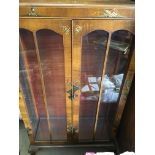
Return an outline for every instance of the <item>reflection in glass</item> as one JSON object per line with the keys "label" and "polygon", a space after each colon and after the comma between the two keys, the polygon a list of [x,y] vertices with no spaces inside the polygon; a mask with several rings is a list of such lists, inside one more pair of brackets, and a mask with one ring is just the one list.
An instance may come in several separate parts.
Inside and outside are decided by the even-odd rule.
{"label": "reflection in glass", "polygon": [[102,81],[102,87],[101,102],[100,106],[98,122],[97,126],[96,137],[97,140],[104,139],[110,139],[111,137],[111,130],[114,117],[116,110],[121,88],[123,83],[124,77],[125,74],[127,69],[131,53],[131,47],[133,39],[133,35],[129,32],[124,30],[120,30],[113,33],[111,38],[110,47],[107,60],[106,69],[105,73],[104,78]]}
{"label": "reflection in glass", "polygon": [[[81,91],[80,99],[79,120],[79,141],[84,141],[82,140],[91,141],[93,140],[93,132],[95,120],[96,112],[98,97],[99,97],[100,83],[99,79],[102,75],[102,70],[103,72],[105,54],[107,41],[108,39],[108,33],[102,30],[96,30],[86,35],[82,38],[82,42],[81,63],[81,87],[80,85]],[[106,44],[96,44],[97,39],[98,40],[99,40],[105,43]]]}
{"label": "reflection in glass", "polygon": [[[63,40],[63,36],[62,36],[51,30],[43,29],[36,32],[37,39],[39,51],[41,67],[43,76],[45,89],[47,105],[47,108],[49,116],[50,128],[51,130],[52,140],[65,140],[67,139],[66,120],[66,104],[65,93],[66,95],[65,88],[65,82],[64,61],[64,53]],[[61,133],[60,131],[61,128]]]}
{"label": "reflection in glass", "polygon": [[20,53],[19,54],[19,75],[20,83],[22,87],[21,88],[23,92],[25,102],[29,116],[31,122],[32,128],[33,133],[35,134],[37,126],[38,119],[37,118],[36,113],[35,115],[34,104],[32,98],[32,96],[30,90],[29,83],[28,83],[26,70],[24,66],[23,60]]}
{"label": "reflection in glass", "polygon": [[[20,29],[20,36],[22,48],[23,51],[20,51],[20,59],[19,57],[20,65],[20,81],[23,91],[26,103],[33,130],[34,138],[39,141],[42,140],[50,140],[49,132],[48,127],[47,121],[43,122],[42,120],[46,120],[46,113],[45,109],[43,96],[41,82],[40,74],[39,70],[39,66],[37,58],[36,50],[34,42],[33,34],[31,31],[24,29]],[[38,115],[39,118],[37,119],[35,112],[35,108],[34,106],[35,104]],[[32,99],[34,96],[34,100]],[[25,62],[24,60],[25,58]],[[29,78],[28,77],[29,74]],[[31,88],[30,86],[31,84]],[[31,112],[30,110],[31,108]]]}
{"label": "reflection in glass", "polygon": [[25,59],[27,63],[25,63],[28,74],[29,72],[29,77],[32,89],[33,94],[35,99],[35,103],[37,108],[37,110],[39,117],[46,117],[46,113],[45,111],[43,95],[42,91],[40,74],[39,70],[39,66],[37,58],[36,50],[33,36],[32,32],[25,29],[20,29],[20,36],[22,44],[23,49],[22,54]]}
{"label": "reflection in glass", "polygon": [[[26,103],[32,126],[33,133],[35,136],[36,132],[38,136],[42,138],[40,140],[50,140],[49,134],[48,127],[47,123],[44,123],[44,128],[47,128],[47,130],[45,131],[40,128],[40,132],[37,132],[38,122],[39,124],[40,119],[46,119],[46,115],[44,103],[43,95],[42,91],[40,74],[39,69],[39,63],[38,65],[36,50],[34,41],[33,34],[31,31],[24,29],[20,29],[20,36],[21,42],[20,44],[22,48],[20,50],[20,55],[19,59],[20,63],[20,79],[21,87],[22,87]],[[38,113],[38,117],[40,118],[37,119],[35,111],[35,105],[36,107],[36,112]],[[41,136],[43,133],[44,137]],[[36,140],[39,140],[39,138],[38,139]]]}
{"label": "reflection in glass", "polygon": [[[110,77],[107,76],[109,75],[104,75],[104,80],[102,82],[102,86],[105,91],[104,92],[101,97],[101,102],[117,102],[118,97],[119,95],[119,91],[122,83],[123,77],[124,74],[120,74],[118,75],[114,75],[114,76],[110,78]],[[81,92],[83,93],[94,92],[99,92],[100,88],[99,90],[101,79],[101,77],[88,77],[88,81],[89,81],[88,84],[81,88]],[[89,96],[84,99],[87,100],[92,100],[96,101],[98,100],[98,96],[94,96],[96,95],[92,96]],[[89,80],[91,79],[93,79],[93,82]]]}
{"label": "reflection in glass", "polygon": [[104,75],[104,79],[102,83],[103,91],[101,98],[101,102],[110,103],[117,102],[119,95],[119,93],[121,86],[124,74],[117,74],[119,75],[114,75],[111,77],[107,76],[109,75]]}
{"label": "reflection in glass", "polygon": [[37,125],[37,130],[35,138],[36,141],[45,141],[43,140],[49,141],[50,139],[50,135],[49,131],[48,126],[47,118],[41,117],[40,118]]}
{"label": "reflection in glass", "polygon": [[[30,30],[20,29],[20,35],[22,46],[22,50],[24,50],[20,52],[20,80],[24,94],[28,111],[33,128],[35,139],[37,141],[63,140],[67,140],[66,131],[66,122],[65,91],[64,59],[63,41],[63,37],[56,33],[50,30],[43,29],[36,32],[37,41],[38,45],[41,67],[43,75],[43,79],[45,87],[45,92],[46,96],[45,97],[47,101],[47,109],[49,116],[49,120],[47,118],[47,113],[45,107],[42,85],[41,80],[41,74],[34,41],[33,34]],[[37,110],[39,118],[38,121],[35,114],[35,109],[34,105],[36,105]],[[49,129],[48,123],[49,121],[51,131]],[[50,134],[52,135],[52,139],[50,139]],[[32,101],[34,96],[34,102]]]}

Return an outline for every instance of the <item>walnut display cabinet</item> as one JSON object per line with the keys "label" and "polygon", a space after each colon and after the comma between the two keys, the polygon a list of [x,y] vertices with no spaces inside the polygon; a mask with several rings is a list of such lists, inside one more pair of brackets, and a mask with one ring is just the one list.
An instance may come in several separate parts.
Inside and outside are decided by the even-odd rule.
{"label": "walnut display cabinet", "polygon": [[33,154],[38,148],[45,147],[83,147],[95,146],[106,147],[114,147],[114,153],[119,154],[115,148],[117,143],[115,138],[130,88],[134,74],[134,3],[128,0],[113,0],[115,1],[89,0],[85,1],[79,0],[61,0],[57,1],[51,0],[20,0],[19,39],[20,50],[19,55],[19,62],[20,66],[19,70],[20,82],[20,110],[30,141],[30,146],[29,151]]}

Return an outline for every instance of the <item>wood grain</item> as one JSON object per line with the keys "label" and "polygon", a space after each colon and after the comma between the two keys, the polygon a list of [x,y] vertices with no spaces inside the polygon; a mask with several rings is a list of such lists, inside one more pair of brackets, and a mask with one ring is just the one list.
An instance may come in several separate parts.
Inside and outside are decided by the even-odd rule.
{"label": "wood grain", "polygon": [[[87,7],[83,8],[79,7],[77,8],[69,7],[70,8],[62,7],[42,7],[44,6],[39,7],[35,7],[36,13],[37,13],[37,17],[33,17],[34,18],[44,17],[44,18],[48,17],[49,18],[62,18],[62,20],[67,18],[74,19],[85,18],[90,18],[107,19],[105,18],[104,17],[104,10],[108,9],[111,10],[115,9],[118,14],[118,15],[124,17],[121,19],[134,18],[134,7],[132,6],[123,6],[122,8],[119,6],[115,6],[113,5],[109,6],[103,5],[105,6],[93,7]],[[30,12],[31,8],[31,6],[22,6],[19,8],[20,12],[20,18],[33,18],[31,17],[29,17],[28,14]]]}
{"label": "wood grain", "polygon": [[[32,31],[35,39],[35,44],[37,47],[37,53],[42,77],[42,88],[44,99],[44,106],[47,119],[49,126],[49,130],[55,132],[54,139],[50,138],[53,143],[56,139],[60,142],[67,139],[62,139],[63,135],[67,134],[67,128],[73,127],[77,129],[75,138],[74,140],[74,135],[71,135],[72,141],[79,138],[79,129],[83,126],[87,127],[96,120],[94,132],[98,121],[101,125],[105,120],[99,118],[100,102],[98,104],[96,117],[90,118],[86,118],[89,114],[89,112],[84,113],[85,109],[88,105],[80,109],[80,98],[81,93],[80,90],[76,91],[76,98],[72,101],[67,97],[70,95],[65,92],[71,89],[70,83],[80,86],[81,84],[82,44],[82,37],[96,30],[103,30],[110,34],[121,29],[134,33],[134,3],[130,3],[129,0],[116,0],[115,2],[109,1],[107,2],[99,0],[95,1],[91,0],[84,1],[80,0],[75,1],[73,0],[66,0],[54,1],[48,0],[42,1],[20,0],[20,8],[19,6],[20,14],[20,28]],[[119,124],[126,100],[123,95],[128,93],[124,85],[122,91],[122,95],[121,95],[116,117],[114,130],[118,128]],[[133,78],[134,70],[134,61],[132,57],[125,85]],[[108,18],[104,17],[104,12],[106,9],[116,12],[123,17],[113,18]],[[29,17],[28,14],[33,6],[38,16],[34,17]],[[45,60],[49,61],[48,67],[52,69],[52,72],[47,72],[43,66]],[[103,110],[106,110],[108,116],[115,107],[106,106]],[[80,110],[83,112],[81,116],[85,116],[85,120],[83,120],[80,127]],[[25,122],[27,126],[30,122],[27,115],[25,115]],[[44,30],[49,33],[40,33],[40,39],[38,39],[39,35],[37,35],[39,31]],[[55,40],[50,39],[50,33],[55,34]],[[45,129],[43,124],[38,132],[40,133]],[[47,141],[42,137],[42,142],[49,142],[47,134],[46,137]],[[54,127],[60,128],[63,126],[62,132],[53,128]],[[75,29],[81,26],[81,31],[77,32]],[[116,65],[111,72],[118,69],[118,65]],[[64,46],[55,47],[61,42]],[[57,122],[60,120],[53,117],[61,117],[61,121]],[[86,137],[92,136],[90,131]],[[93,108],[91,112],[93,113],[97,109]],[[110,126],[111,122],[107,122],[107,126]],[[50,76],[46,76],[47,73],[52,75]],[[59,51],[63,48],[63,53]],[[61,102],[57,103],[60,98]],[[51,83],[54,79],[55,83]],[[40,142],[38,138],[36,142]],[[49,36],[48,39],[44,36]],[[128,91],[130,87],[128,84]],[[54,61],[54,64],[50,63]],[[100,97],[101,95],[101,89],[100,91]],[[36,92],[32,92],[32,95]],[[59,123],[62,121],[63,119],[63,123]],[[82,137],[85,137],[84,133]],[[22,110],[24,111],[25,106]],[[58,48],[54,49],[54,47]],[[52,91],[54,87],[54,91]]]}
{"label": "wood grain", "polygon": [[25,103],[24,98],[22,92],[21,88],[20,90],[19,88],[19,105],[20,113],[22,117],[23,123],[24,121],[25,128],[33,129],[32,128],[30,121],[29,116]]}
{"label": "wood grain", "polygon": [[125,107],[123,113],[119,128],[118,127],[117,138],[118,142],[120,151],[120,153],[122,153],[126,151],[135,151],[135,80],[133,79],[132,85],[127,99]]}
{"label": "wood grain", "polygon": [[113,129],[113,135],[114,137],[117,133],[117,130],[119,126],[120,122],[123,112],[127,99],[132,82],[135,72],[135,51],[133,51],[133,53],[129,66],[125,81],[125,84],[123,86],[122,91],[118,105],[118,106],[114,122]]}

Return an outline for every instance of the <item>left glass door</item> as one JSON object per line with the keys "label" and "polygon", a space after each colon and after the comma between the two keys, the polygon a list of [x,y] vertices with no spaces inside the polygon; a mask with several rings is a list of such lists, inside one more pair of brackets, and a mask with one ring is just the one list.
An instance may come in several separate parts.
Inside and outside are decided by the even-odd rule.
{"label": "left glass door", "polygon": [[20,80],[20,84],[21,90],[23,94],[26,107],[31,126],[33,138],[35,142],[50,141],[68,141],[70,136],[67,132],[69,127],[72,123],[71,102],[66,92],[70,89],[71,77],[71,35],[70,31],[71,27],[71,21],[63,20],[64,21],[45,19],[20,19],[20,28],[19,32],[20,46],[19,58],[20,64],[19,72]]}

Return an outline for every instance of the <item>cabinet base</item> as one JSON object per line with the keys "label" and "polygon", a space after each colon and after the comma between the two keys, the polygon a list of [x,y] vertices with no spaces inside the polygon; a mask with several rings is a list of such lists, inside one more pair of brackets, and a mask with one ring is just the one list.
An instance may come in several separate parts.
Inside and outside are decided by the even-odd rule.
{"label": "cabinet base", "polygon": [[86,148],[87,151],[87,148],[94,148],[97,153],[97,148],[99,148],[105,150],[105,152],[114,152],[115,155],[119,155],[119,150],[116,139],[115,141],[109,143],[105,142],[107,143],[90,144],[84,143],[86,144],[66,144],[62,145],[48,144],[50,145],[44,144],[46,145],[42,144],[31,144],[29,148],[29,152],[31,155],[35,155],[35,153],[41,149],[52,148]]}

